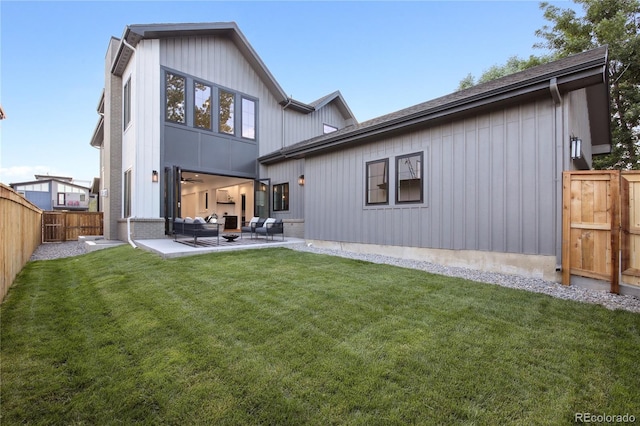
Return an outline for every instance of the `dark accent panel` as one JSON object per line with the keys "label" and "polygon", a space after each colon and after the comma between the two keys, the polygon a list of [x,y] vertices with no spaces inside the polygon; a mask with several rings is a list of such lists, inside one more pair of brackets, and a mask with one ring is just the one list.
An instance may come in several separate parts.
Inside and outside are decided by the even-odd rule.
{"label": "dark accent panel", "polygon": [[166,125],[164,129],[164,163],[178,165],[185,170],[196,170],[205,173],[222,174],[232,176],[243,176],[252,177],[256,175],[256,168],[258,152],[257,143],[234,138],[227,137],[210,132],[204,132],[189,128],[170,125]]}

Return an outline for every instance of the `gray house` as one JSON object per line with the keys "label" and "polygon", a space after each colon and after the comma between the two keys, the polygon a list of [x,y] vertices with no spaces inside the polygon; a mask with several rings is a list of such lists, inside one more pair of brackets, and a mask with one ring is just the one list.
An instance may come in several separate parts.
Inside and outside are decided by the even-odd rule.
{"label": "gray house", "polygon": [[610,143],[606,47],[595,49],[358,124],[339,91],[307,104],[288,97],[234,23],[129,25],[120,39],[112,38],[106,55],[104,92],[97,107],[101,117],[90,144],[101,150],[101,191],[107,237],[126,240],[127,217],[135,239],[162,237],[170,232],[171,218],[215,214],[227,217],[227,225],[233,228],[254,215],[284,219],[286,235],[302,237],[318,246],[340,247],[355,251],[376,252],[438,262],[555,279],[562,253],[562,171],[590,168],[593,155],[610,152]]}
{"label": "gray house", "polygon": [[31,181],[12,183],[11,187],[41,209],[47,211],[59,210],[82,211],[88,211],[91,205],[92,197],[90,193],[90,188],[74,183],[73,178],[69,177],[65,177],[44,175],[35,175],[35,180]]}

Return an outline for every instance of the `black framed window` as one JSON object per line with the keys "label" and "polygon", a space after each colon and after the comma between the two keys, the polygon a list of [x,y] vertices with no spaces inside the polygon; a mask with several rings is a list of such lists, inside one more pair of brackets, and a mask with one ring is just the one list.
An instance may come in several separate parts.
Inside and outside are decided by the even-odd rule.
{"label": "black framed window", "polygon": [[366,205],[384,204],[388,204],[389,200],[388,196],[389,166],[389,160],[388,159],[366,162]]}
{"label": "black framed window", "polygon": [[57,204],[60,205],[66,205],[66,193],[62,192],[58,192],[57,195]]}
{"label": "black framed window", "polygon": [[168,72],[166,72],[166,88],[165,86],[166,94],[166,112],[165,116],[166,120],[184,124],[186,123],[185,104],[185,77]]}
{"label": "black framed window", "polygon": [[235,132],[234,119],[235,121],[235,98],[234,94],[223,90],[219,90],[219,132],[225,133],[233,135]]}
{"label": "black framed window", "polygon": [[255,111],[255,101],[242,97],[242,102],[242,137],[250,139],[255,139],[256,122]]}
{"label": "black framed window", "polygon": [[423,202],[423,153],[421,152],[396,157],[396,203],[419,203]]}
{"label": "black framed window", "polygon": [[209,86],[195,81],[194,88],[194,126],[205,129],[210,130],[212,123],[211,118],[212,114],[211,105],[211,98],[212,88]]}
{"label": "black framed window", "polygon": [[125,84],[123,90],[123,129],[125,129],[129,124],[131,120],[131,78],[129,78]]}
{"label": "black framed window", "polygon": [[284,211],[289,210],[289,183],[283,183],[279,184],[273,185],[273,211]]}

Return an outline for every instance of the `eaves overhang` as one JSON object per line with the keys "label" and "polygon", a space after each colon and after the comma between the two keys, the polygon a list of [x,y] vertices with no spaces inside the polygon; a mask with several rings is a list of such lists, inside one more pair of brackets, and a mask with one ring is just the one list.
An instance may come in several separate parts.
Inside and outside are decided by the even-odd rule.
{"label": "eaves overhang", "polygon": [[127,26],[121,39],[120,44],[112,65],[111,72],[117,76],[121,76],[134,52],[132,48],[136,47],[141,40],[148,39],[158,39],[201,36],[201,37],[214,36],[228,37],[233,42],[244,57],[249,63],[279,103],[285,104],[289,98],[281,87],[240,30],[235,22],[214,22],[209,23],[164,24],[132,25]]}
{"label": "eaves overhang", "polygon": [[259,162],[266,165],[292,158],[299,158],[309,155],[328,151],[369,141],[391,133],[408,130],[413,127],[427,123],[434,123],[441,119],[448,118],[504,103],[511,103],[528,98],[550,96],[550,81],[554,78],[561,93],[601,84],[603,91],[607,92],[607,48],[603,47],[578,55],[588,56],[585,60],[573,64],[571,58],[555,62],[570,64],[561,68],[549,64],[509,76],[461,91],[365,122],[355,126],[292,145],[258,158]]}

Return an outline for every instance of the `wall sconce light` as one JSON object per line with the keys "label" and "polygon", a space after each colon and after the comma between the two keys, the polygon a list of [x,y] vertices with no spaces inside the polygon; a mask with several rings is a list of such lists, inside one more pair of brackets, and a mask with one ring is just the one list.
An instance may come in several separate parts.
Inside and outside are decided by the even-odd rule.
{"label": "wall sconce light", "polygon": [[152,172],[152,182],[156,183],[160,180],[159,179],[158,171],[154,170]]}
{"label": "wall sconce light", "polygon": [[572,135],[570,138],[570,142],[571,156],[572,160],[576,160],[582,158],[582,152],[581,148],[582,140],[579,138]]}
{"label": "wall sconce light", "polygon": [[304,175],[300,175],[298,178],[298,183],[300,186],[304,186],[305,182],[305,178]]}

